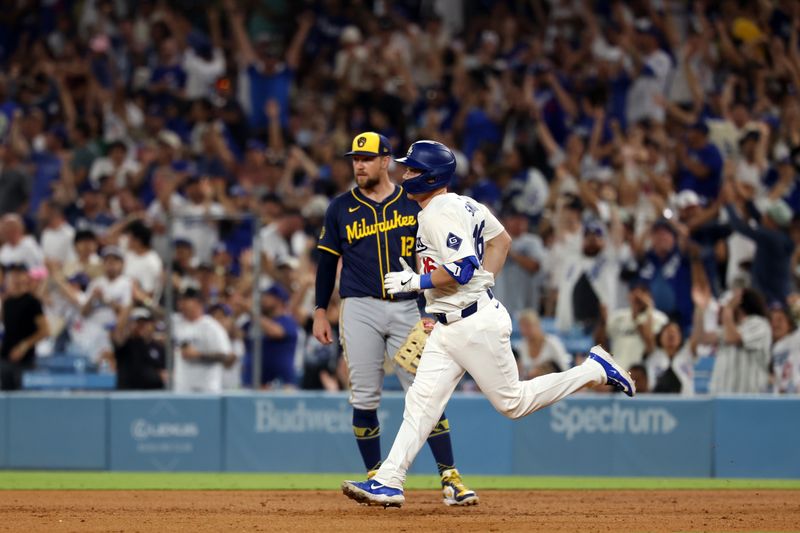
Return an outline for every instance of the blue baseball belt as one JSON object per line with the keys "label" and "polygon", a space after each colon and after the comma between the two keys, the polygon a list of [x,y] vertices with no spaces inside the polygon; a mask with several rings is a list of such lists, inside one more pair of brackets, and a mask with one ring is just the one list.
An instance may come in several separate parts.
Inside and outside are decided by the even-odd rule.
{"label": "blue baseball belt", "polygon": [[453,311],[446,313],[432,313],[433,317],[439,322],[445,325],[455,322],[468,317],[474,314],[479,310],[492,301],[494,297],[491,289],[487,289],[485,298],[482,294],[479,299],[468,306],[460,310]]}

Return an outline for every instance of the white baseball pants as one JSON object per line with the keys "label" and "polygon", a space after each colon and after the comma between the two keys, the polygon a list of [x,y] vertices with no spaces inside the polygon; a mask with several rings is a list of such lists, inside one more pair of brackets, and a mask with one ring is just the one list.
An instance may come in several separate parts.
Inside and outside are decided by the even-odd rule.
{"label": "white baseball pants", "polygon": [[465,371],[469,373],[498,412],[512,419],[517,419],[556,402],[587,385],[605,383],[605,373],[601,365],[591,360],[564,372],[545,375],[528,381],[520,381],[510,342],[512,325],[508,312],[498,300],[494,299],[473,315],[447,325],[438,323],[427,341],[416,376],[406,395],[403,421],[388,456],[373,479],[390,487],[402,488],[409,468],[440,416]]}

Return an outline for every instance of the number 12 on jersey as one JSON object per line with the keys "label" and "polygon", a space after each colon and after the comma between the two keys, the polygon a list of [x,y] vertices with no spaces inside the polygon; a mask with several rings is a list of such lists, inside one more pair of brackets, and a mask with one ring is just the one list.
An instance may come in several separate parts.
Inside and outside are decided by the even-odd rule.
{"label": "number 12 on jersey", "polygon": [[484,240],[482,235],[485,225],[485,221],[481,221],[480,224],[476,224],[473,231],[474,247],[478,259],[481,264],[483,263],[484,249]]}
{"label": "number 12 on jersey", "polygon": [[415,238],[410,236],[401,236],[401,255],[404,257],[411,257],[414,249],[415,242]]}

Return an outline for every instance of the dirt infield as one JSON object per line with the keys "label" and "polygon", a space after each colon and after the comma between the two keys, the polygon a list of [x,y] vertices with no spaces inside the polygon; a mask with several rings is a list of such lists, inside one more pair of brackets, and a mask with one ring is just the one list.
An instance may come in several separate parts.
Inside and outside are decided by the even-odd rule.
{"label": "dirt infield", "polygon": [[800,531],[800,491],[767,490],[759,491],[730,490],[718,491],[482,491],[480,506],[461,509],[447,508],[440,503],[440,493],[428,491],[408,492],[406,506],[401,509],[386,509],[360,506],[332,491],[0,491],[0,531],[192,531],[421,531],[649,531]]}

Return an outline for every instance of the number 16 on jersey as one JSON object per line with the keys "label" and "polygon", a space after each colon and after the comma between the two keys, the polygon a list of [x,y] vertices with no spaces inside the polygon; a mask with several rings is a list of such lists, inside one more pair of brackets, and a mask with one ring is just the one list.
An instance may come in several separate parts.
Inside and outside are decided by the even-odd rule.
{"label": "number 16 on jersey", "polygon": [[484,243],[483,232],[485,225],[485,221],[481,221],[480,224],[476,224],[473,231],[474,249],[477,255],[478,260],[482,265],[484,253]]}

